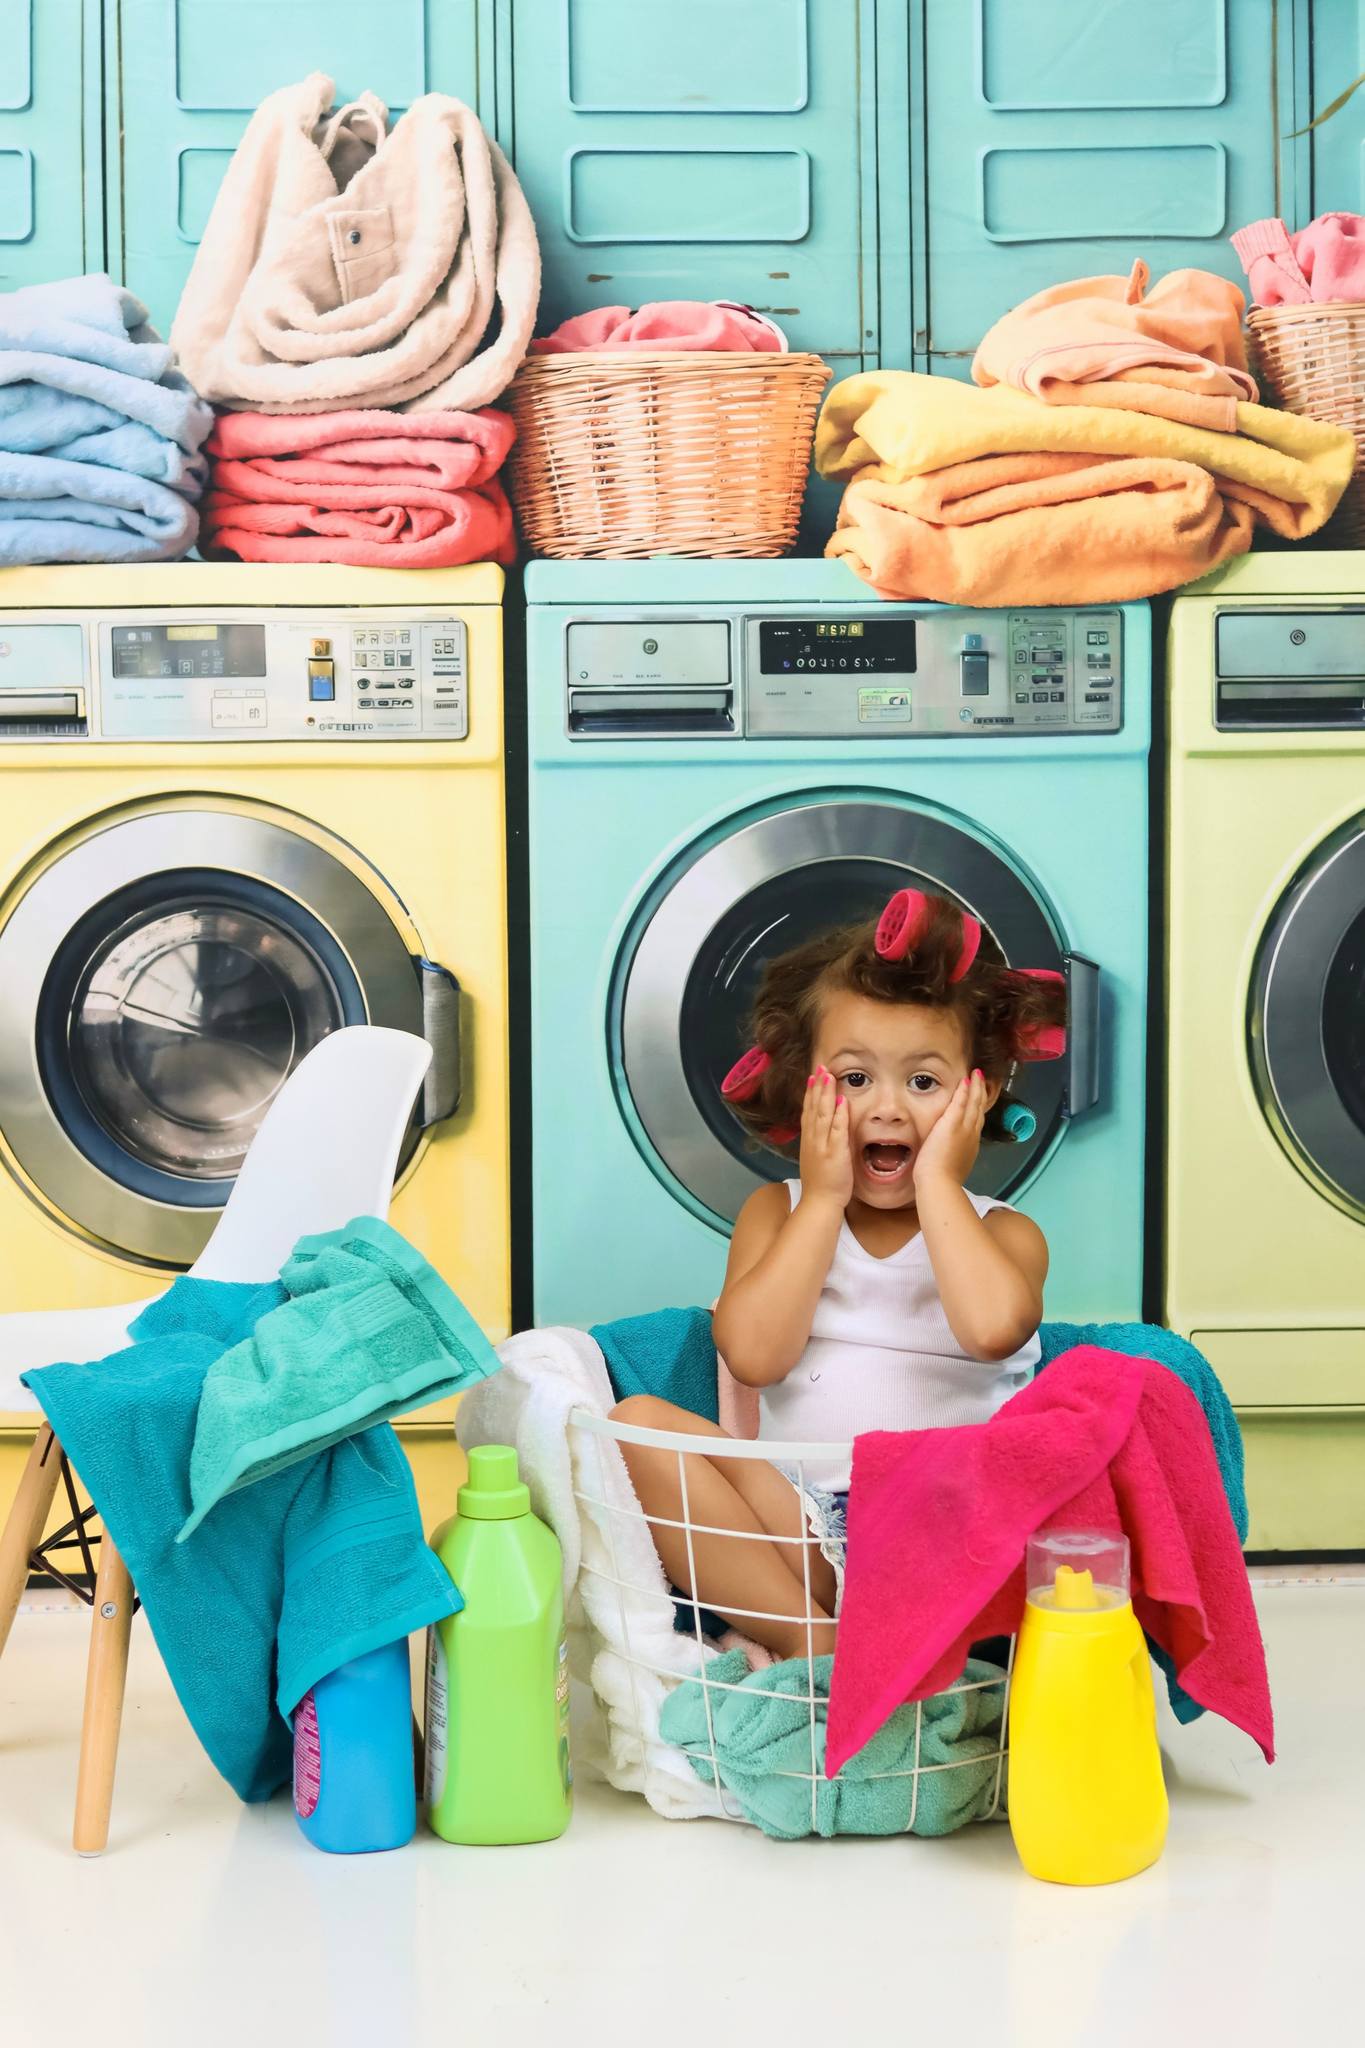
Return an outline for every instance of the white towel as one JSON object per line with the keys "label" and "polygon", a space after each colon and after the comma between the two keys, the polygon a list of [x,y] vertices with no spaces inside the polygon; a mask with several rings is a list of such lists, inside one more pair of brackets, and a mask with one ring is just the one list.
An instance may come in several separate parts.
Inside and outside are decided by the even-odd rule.
{"label": "white towel", "polygon": [[437,92],[417,98],[390,131],[386,106],[369,92],[327,117],[334,82],[316,73],[267,97],[256,110],[224,176],[173,323],[172,342],[195,389],[219,406],[288,414],[352,408],[474,410],[491,402],[509,383],[531,339],[539,297],[540,255],[530,210],[511,167],[469,106]]}
{"label": "white towel", "polygon": [[464,1448],[494,1442],[515,1445],[535,1512],[554,1530],[563,1551],[566,1612],[573,1670],[590,1683],[607,1716],[604,1753],[587,1758],[589,1767],[619,1789],[642,1793],[657,1812],[672,1819],[718,1814],[717,1793],[698,1779],[686,1754],[659,1738],[659,1714],[669,1692],[713,1654],[674,1629],[675,1604],[619,1449],[611,1439],[568,1427],[575,1408],[605,1418],[615,1401],[600,1347],[583,1331],[552,1327],[515,1336],[497,1347],[503,1369],[462,1397],[455,1429]]}

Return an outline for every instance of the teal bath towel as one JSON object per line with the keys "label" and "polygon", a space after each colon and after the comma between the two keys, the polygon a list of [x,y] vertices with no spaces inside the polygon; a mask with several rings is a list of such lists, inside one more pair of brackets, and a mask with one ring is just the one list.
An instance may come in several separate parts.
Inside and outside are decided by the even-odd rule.
{"label": "teal bath towel", "polygon": [[[259,1476],[217,1500],[208,1519],[178,1542],[191,1517],[190,1466],[203,1397],[215,1367],[266,1323],[298,1311],[304,1331],[316,1331],[324,1289],[293,1296],[286,1285],[245,1286],[181,1278],[131,1326],[132,1345],[97,1364],[51,1366],[25,1375],[127,1563],[175,1689],[212,1762],[244,1800],[264,1800],[289,1780],[293,1752],[287,1718],[314,1683],[350,1660],[460,1610],[460,1595],[426,1543],[410,1469],[393,1431],[385,1424],[338,1441],[325,1396],[311,1411],[323,1450],[315,1449],[289,1392],[260,1378],[243,1408],[242,1444],[264,1449]],[[416,1358],[408,1345],[397,1360],[387,1350],[393,1328],[408,1328],[392,1294],[412,1303],[394,1273],[374,1265],[369,1291],[350,1296],[345,1354],[353,1367],[369,1346],[371,1384],[382,1393],[391,1374],[411,1375]],[[456,1363],[469,1340],[468,1319],[460,1308],[457,1324],[431,1335],[425,1386],[464,1384]],[[394,1232],[367,1224],[358,1237],[366,1247],[386,1244],[430,1307],[449,1292]],[[319,1273],[317,1245],[335,1245],[362,1259],[354,1233],[340,1232],[330,1239],[306,1240],[284,1270],[291,1285]],[[218,1413],[210,1436],[232,1463],[233,1436]],[[269,1426],[274,1420],[298,1435],[289,1464]],[[279,1335],[276,1358],[289,1357],[289,1341]],[[490,1368],[478,1353],[472,1378]]]}
{"label": "teal bath towel", "polygon": [[[1083,1326],[1063,1323],[1043,1323],[1039,1332],[1042,1350],[1039,1372],[1061,1354],[1077,1346],[1092,1346],[1156,1361],[1179,1377],[1199,1401],[1209,1427],[1219,1471],[1238,1539],[1245,1542],[1250,1522],[1244,1482],[1244,1446],[1234,1410],[1212,1366],[1194,1346],[1175,1333],[1159,1326],[1140,1324],[1103,1324]],[[1177,1721],[1186,1726],[1205,1712],[1181,1687],[1172,1658],[1149,1638],[1151,1656],[1165,1677],[1170,1705]]]}
{"label": "teal bath towel", "polygon": [[643,1394],[661,1398],[713,1422],[718,1422],[718,1390],[717,1361],[709,1312],[699,1307],[668,1308],[595,1326],[589,1332],[602,1351],[616,1399]]}
{"label": "teal bath towel", "polygon": [[[670,1694],[661,1711],[661,1735],[687,1752],[699,1779],[713,1785],[712,1740],[722,1782],[748,1818],[772,1838],[794,1840],[809,1835],[945,1835],[992,1812],[1005,1813],[1005,1780],[1000,1756],[1004,1674],[997,1666],[970,1658],[957,1686],[917,1706],[903,1706],[832,1780],[824,1778],[825,1722],[833,1658],[796,1659],[750,1673],[742,1650],[717,1656],[705,1669],[709,1685],[690,1679]],[[814,1764],[808,1698],[815,1695]],[[920,1790],[914,1794],[917,1738]]]}

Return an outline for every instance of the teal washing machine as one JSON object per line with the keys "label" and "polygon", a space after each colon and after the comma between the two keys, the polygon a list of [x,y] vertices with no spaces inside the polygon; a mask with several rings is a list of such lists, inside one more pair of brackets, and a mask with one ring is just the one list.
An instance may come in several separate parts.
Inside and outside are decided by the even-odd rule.
{"label": "teal washing machine", "polygon": [[877,912],[905,884],[956,897],[1009,962],[1066,972],[1071,1015],[1066,1058],[1025,1068],[1013,1086],[1037,1119],[1029,1141],[985,1149],[971,1184],[1033,1214],[1050,1241],[1049,1318],[1137,1319],[1142,1295],[1151,634],[1147,606],[992,611],[880,602],[840,563],[662,561],[533,564],[527,572],[533,1260],[535,1322],[581,1324],[715,1298],[734,1217],[755,1185],[795,1171],[782,1155],[753,1146],[721,1101],[720,1082],[746,1043],[743,1024],[763,960],[826,925]]}

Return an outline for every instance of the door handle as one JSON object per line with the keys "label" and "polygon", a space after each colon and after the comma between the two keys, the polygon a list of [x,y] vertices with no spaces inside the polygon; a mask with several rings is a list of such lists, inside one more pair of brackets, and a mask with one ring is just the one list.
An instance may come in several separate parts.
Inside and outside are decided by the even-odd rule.
{"label": "door handle", "polygon": [[1095,1106],[1099,1100],[1100,1002],[1101,970],[1097,964],[1084,956],[1068,954],[1063,957],[1067,989],[1067,1050],[1062,1106],[1063,1118],[1072,1118]]}
{"label": "door handle", "polygon": [[432,1060],[423,1084],[417,1120],[418,1128],[423,1130],[449,1118],[460,1105],[462,1086],[461,988],[455,975],[439,964],[420,957],[415,962],[421,990],[424,1036],[432,1050]]}

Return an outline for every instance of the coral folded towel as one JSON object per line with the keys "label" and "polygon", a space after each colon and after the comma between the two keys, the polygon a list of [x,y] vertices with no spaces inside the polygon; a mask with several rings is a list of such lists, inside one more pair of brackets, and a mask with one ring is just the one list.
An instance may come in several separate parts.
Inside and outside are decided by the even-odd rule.
{"label": "coral folded towel", "polygon": [[971,368],[977,386],[1007,385],[1052,404],[1118,407],[1218,431],[1237,432],[1237,402],[1258,400],[1258,388],[1248,369],[1241,324],[1244,296],[1232,282],[1204,270],[1184,269],[1168,273],[1144,298],[1148,266],[1138,259],[1128,277],[1096,276],[1059,284],[1029,298],[997,322],[982,339]]}
{"label": "coral folded towel", "polygon": [[220,416],[207,447],[214,466],[203,508],[202,552],[252,561],[326,562],[385,567],[446,567],[476,561],[512,562],[516,542],[508,500],[495,476],[515,436],[512,420],[498,411],[409,413],[363,410],[296,417],[240,412]]}
{"label": "coral folded towel", "polygon": [[1079,1347],[1054,1362],[984,1425],[902,1433],[871,1432],[856,1439],[849,1501],[847,1572],[829,1706],[826,1770],[831,1775],[864,1745],[902,1703],[944,1691],[961,1674],[972,1642],[1017,1629],[1024,1605],[1023,1561],[1028,1537],[1044,1525],[1125,1532],[1131,1544],[1133,1608],[1145,1632],[1169,1654],[1190,1697],[1246,1731],[1273,1761],[1273,1721],[1264,1653],[1244,1563],[1207,1426],[1195,1396],[1162,1365],[1090,1347]]}
{"label": "coral folded towel", "polygon": [[195,389],[219,406],[304,414],[354,406],[452,410],[485,406],[508,385],[531,339],[539,299],[540,253],[527,201],[506,159],[467,105],[441,93],[416,98],[389,132],[387,108],[371,92],[329,114],[334,82],[316,73],[263,99],[226,169],[173,323],[172,342]]}
{"label": "coral folded towel", "polygon": [[1152,595],[1198,577],[1248,548],[1257,522],[1290,539],[1312,534],[1330,517],[1354,469],[1355,445],[1346,428],[1241,403],[1234,435],[1117,408],[1049,404],[1001,385],[984,391],[947,378],[892,371],[859,374],[836,385],[825,401],[816,435],[816,465],[822,475],[849,480],[836,531],[825,548],[886,596],[991,605],[1112,602]]}
{"label": "coral folded towel", "polygon": [[1292,236],[1280,219],[1272,218],[1253,223],[1233,234],[1230,239],[1244,267],[1257,304],[1268,306],[1330,302],[1365,302],[1365,216],[1339,212],[1322,215]]}
{"label": "coral folded towel", "polygon": [[598,308],[568,319],[549,335],[533,342],[533,352],[551,354],[601,350],[785,352],[787,344],[783,331],[765,317],[731,302],[664,301],[647,304],[635,311],[623,306]]}

